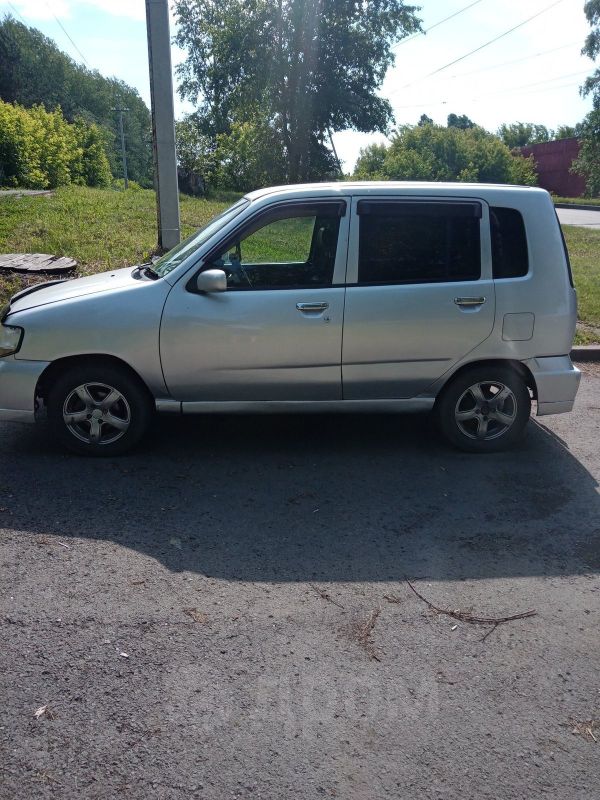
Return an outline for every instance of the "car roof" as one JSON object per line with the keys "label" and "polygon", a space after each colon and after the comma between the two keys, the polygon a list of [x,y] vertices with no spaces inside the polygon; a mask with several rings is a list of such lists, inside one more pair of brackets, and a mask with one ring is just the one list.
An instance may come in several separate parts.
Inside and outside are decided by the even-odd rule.
{"label": "car roof", "polygon": [[525,195],[549,196],[546,191],[537,187],[532,187],[498,184],[443,182],[405,181],[339,181],[336,182],[288,185],[268,187],[248,193],[245,197],[253,201],[275,195],[292,199],[300,199],[305,196],[326,195],[351,195],[386,194],[437,195],[455,196],[459,195],[474,196],[483,198],[505,196],[518,194],[521,198]]}

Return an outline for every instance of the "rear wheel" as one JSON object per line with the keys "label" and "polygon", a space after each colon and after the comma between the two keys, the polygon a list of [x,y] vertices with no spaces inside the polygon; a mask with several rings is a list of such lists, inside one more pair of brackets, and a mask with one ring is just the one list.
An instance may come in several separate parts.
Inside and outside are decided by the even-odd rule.
{"label": "rear wheel", "polygon": [[525,428],[530,415],[531,401],[527,386],[519,374],[509,367],[500,365],[474,367],[460,374],[445,387],[436,405],[436,413],[438,424],[445,438],[455,446],[467,452],[497,452],[511,447],[523,437]]}
{"label": "rear wheel", "polygon": [[115,365],[99,363],[82,366],[78,365],[68,369],[60,375],[51,387],[48,394],[48,417],[53,434],[63,446],[76,453],[95,456],[115,456],[127,451],[137,443],[146,431],[152,415],[152,404],[145,387],[125,369]]}

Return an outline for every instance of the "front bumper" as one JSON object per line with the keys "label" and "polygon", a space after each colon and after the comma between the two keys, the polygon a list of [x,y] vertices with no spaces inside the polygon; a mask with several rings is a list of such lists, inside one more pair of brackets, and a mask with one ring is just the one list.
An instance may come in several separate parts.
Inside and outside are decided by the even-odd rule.
{"label": "front bumper", "polygon": [[537,388],[537,416],[568,412],[572,410],[576,394],[580,383],[581,373],[572,363],[569,356],[540,357],[529,359],[523,362],[532,373]]}
{"label": "front bumper", "polygon": [[35,390],[40,376],[50,362],[22,360],[15,359],[13,355],[0,358],[0,420],[35,422]]}

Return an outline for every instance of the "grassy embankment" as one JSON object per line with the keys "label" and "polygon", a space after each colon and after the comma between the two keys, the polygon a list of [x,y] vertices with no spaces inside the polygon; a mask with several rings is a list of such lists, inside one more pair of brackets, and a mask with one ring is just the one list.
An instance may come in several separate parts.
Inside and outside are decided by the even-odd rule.
{"label": "grassy embankment", "polygon": [[571,226],[564,226],[564,231],[570,256],[574,280],[578,295],[578,317],[580,321],[575,340],[579,344],[600,343],[600,230]]}
{"label": "grassy embankment", "polygon": [[552,195],[552,198],[555,204],[556,203],[574,205],[583,205],[600,206],[600,198],[591,198],[581,197],[575,198],[563,197]]}
{"label": "grassy embankment", "polygon": [[[42,252],[73,257],[79,262],[81,275],[137,263],[146,259],[154,250],[156,239],[156,215],[154,192],[147,190],[134,190],[127,192],[76,187],[58,189],[53,196],[0,198],[0,253],[21,252]],[[580,343],[600,342],[600,231],[566,226],[565,230],[579,299],[579,317],[581,321],[576,339]],[[182,234],[186,236],[236,199],[234,195],[217,199],[196,199],[181,196]],[[27,279],[0,275],[0,302],[26,284]]]}

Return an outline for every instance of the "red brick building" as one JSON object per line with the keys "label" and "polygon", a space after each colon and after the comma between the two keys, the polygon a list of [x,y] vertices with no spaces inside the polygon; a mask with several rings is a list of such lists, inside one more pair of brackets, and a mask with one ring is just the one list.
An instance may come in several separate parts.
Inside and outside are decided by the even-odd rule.
{"label": "red brick building", "polygon": [[559,196],[566,197],[581,197],[585,191],[585,180],[582,176],[569,172],[573,161],[579,154],[580,144],[577,138],[573,137],[533,145],[521,148],[520,153],[526,157],[533,155],[536,165],[539,186]]}

